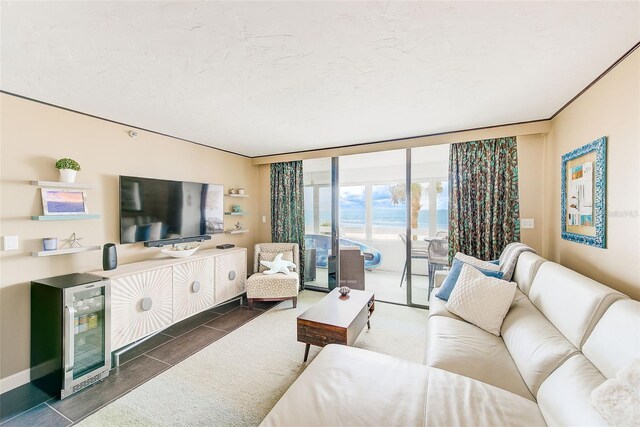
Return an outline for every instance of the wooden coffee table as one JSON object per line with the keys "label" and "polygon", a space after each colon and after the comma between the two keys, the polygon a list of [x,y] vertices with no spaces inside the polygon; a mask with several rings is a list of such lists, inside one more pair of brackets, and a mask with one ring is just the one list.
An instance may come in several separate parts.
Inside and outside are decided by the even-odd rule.
{"label": "wooden coffee table", "polygon": [[336,343],[351,346],[355,341],[366,325],[370,329],[370,317],[374,310],[375,304],[374,293],[369,291],[351,290],[346,298],[341,296],[336,288],[317,303],[312,306],[297,318],[297,341],[306,343],[304,361],[307,361],[310,345],[323,347],[328,344]]}

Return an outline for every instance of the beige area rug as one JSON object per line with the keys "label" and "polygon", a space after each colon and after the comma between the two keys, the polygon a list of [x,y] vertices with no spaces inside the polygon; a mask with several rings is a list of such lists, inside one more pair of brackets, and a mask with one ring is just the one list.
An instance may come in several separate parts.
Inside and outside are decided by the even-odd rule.
{"label": "beige area rug", "polygon": [[[304,345],[296,341],[296,317],[327,294],[304,290],[300,295],[297,309],[292,309],[290,301],[283,302],[180,363],[140,386],[82,421],[81,426],[147,426],[206,425],[211,426],[234,425],[252,426],[259,424],[288,388],[308,365],[303,363]],[[421,363],[425,351],[427,310],[376,302],[376,310],[371,319],[371,330],[360,335],[355,346]],[[318,354],[320,348],[311,346],[309,362]]]}

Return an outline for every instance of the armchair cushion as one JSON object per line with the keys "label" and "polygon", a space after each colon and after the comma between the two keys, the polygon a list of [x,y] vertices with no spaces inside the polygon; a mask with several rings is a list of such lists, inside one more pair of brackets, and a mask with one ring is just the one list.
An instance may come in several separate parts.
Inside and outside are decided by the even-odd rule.
{"label": "armchair cushion", "polygon": [[287,275],[280,274],[276,275],[266,275],[262,273],[255,273],[247,279],[246,288],[247,298],[281,298],[294,297],[298,295],[299,281],[299,277],[297,272],[292,272]]}

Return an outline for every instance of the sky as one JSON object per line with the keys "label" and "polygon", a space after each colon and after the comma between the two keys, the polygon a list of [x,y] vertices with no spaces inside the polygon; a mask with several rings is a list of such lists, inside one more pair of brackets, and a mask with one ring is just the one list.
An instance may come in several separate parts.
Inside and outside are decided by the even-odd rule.
{"label": "sky", "polygon": [[[340,209],[345,210],[364,210],[365,203],[364,196],[364,186],[353,186],[351,187],[341,187],[340,192]],[[405,207],[404,203],[396,205],[391,204],[391,195],[388,185],[374,185],[372,188],[372,204],[374,209],[394,209],[403,210]],[[447,183],[443,183],[443,192],[438,195],[437,206],[437,210],[448,209],[448,204]],[[421,198],[422,210],[428,209],[428,195],[424,191]],[[321,206],[330,206],[330,193],[327,187],[327,195],[326,200],[323,200],[322,193],[320,202]]]}

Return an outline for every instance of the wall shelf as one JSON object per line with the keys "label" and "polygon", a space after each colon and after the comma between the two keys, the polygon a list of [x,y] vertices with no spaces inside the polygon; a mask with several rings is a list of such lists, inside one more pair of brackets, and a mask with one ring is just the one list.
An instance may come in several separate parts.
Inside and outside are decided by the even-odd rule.
{"label": "wall shelf", "polygon": [[31,185],[42,187],[53,187],[64,188],[87,189],[91,189],[95,188],[94,185],[89,184],[73,183],[69,183],[54,181],[48,181],[38,180],[36,181],[31,181]]}
{"label": "wall shelf", "polygon": [[49,221],[72,220],[98,219],[101,217],[99,214],[81,214],[79,215],[49,215],[35,216],[31,216],[31,219],[37,221]]}
{"label": "wall shelf", "polygon": [[34,252],[31,253],[31,256],[36,257],[43,257],[68,254],[84,252],[93,251],[97,251],[101,249],[101,246],[89,246],[87,247],[78,247],[62,249],[44,251]]}
{"label": "wall shelf", "polygon": [[239,230],[231,229],[224,232],[227,234],[240,234],[249,232],[249,229],[243,229]]}
{"label": "wall shelf", "polygon": [[249,196],[250,195],[242,194],[224,194],[225,197],[240,198],[248,198]]}
{"label": "wall shelf", "polygon": [[223,214],[227,215],[234,216],[243,216],[247,214],[247,212],[226,212]]}

